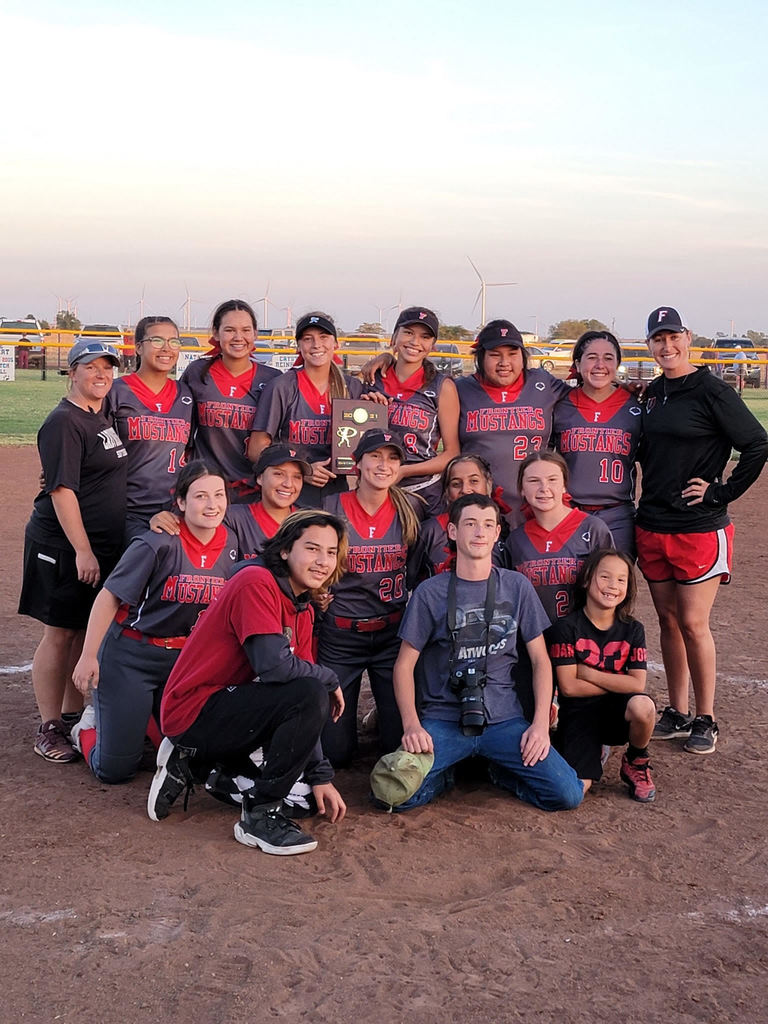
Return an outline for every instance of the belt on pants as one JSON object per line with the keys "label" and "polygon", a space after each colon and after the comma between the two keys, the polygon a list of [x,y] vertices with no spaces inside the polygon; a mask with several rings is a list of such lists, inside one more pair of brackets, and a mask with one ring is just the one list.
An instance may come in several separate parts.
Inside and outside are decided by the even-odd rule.
{"label": "belt on pants", "polygon": [[123,627],[121,631],[123,635],[142,643],[158,647],[169,649],[181,649],[187,640],[187,636],[165,637],[155,637],[149,636],[129,627]]}
{"label": "belt on pants", "polygon": [[398,623],[402,618],[402,610],[388,615],[357,620],[340,617],[333,617],[334,624],[339,628],[362,633],[379,631],[385,628],[389,625]]}
{"label": "belt on pants", "polygon": [[576,503],[576,507],[580,510],[589,514],[623,506],[631,503],[625,502],[617,502],[601,505],[589,505],[578,503]]}

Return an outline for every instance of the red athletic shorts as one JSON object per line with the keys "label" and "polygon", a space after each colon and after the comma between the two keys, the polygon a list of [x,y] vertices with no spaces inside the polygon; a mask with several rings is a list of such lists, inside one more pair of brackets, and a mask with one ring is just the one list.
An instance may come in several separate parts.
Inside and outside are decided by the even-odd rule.
{"label": "red athletic shorts", "polygon": [[648,582],[664,582],[671,581],[687,584],[695,584],[720,576],[722,584],[730,581],[734,527],[732,523],[725,527],[712,532],[700,533],[656,533],[636,526],[638,566]]}

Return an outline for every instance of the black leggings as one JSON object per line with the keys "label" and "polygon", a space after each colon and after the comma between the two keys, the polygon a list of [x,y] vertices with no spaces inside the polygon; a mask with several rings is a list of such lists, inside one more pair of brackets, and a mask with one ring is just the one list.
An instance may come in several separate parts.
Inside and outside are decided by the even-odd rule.
{"label": "black leggings", "polygon": [[319,745],[320,734],[329,714],[329,694],[325,685],[313,678],[299,678],[286,683],[274,684],[256,682],[224,688],[211,696],[190,728],[174,739],[174,743],[189,752],[198,765],[194,765],[196,773],[199,767],[220,764],[231,774],[248,774],[249,755],[261,746],[265,759],[261,774],[248,794],[258,804],[277,802],[286,796]]}

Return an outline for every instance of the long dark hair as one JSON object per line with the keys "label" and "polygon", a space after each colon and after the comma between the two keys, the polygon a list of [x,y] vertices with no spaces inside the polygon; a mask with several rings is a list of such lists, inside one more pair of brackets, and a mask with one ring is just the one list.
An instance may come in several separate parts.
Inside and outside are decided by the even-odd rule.
{"label": "long dark hair", "polygon": [[338,540],[338,552],[336,568],[324,586],[330,586],[337,582],[347,571],[347,554],[348,544],[345,524],[338,516],[325,511],[313,509],[304,509],[293,513],[285,519],[274,536],[266,542],[260,556],[262,562],[275,576],[286,577],[288,573],[286,563],[282,556],[283,552],[289,552],[307,529],[314,526],[325,527],[330,526],[335,530]]}
{"label": "long dark hair", "polygon": [[490,492],[493,488],[493,480],[492,471],[489,463],[480,455],[469,453],[461,453],[451,459],[444,469],[441,478],[441,491],[443,502],[447,505],[447,491],[450,483],[451,475],[457,465],[464,462],[468,462],[474,464],[479,472],[483,477]]}
{"label": "long dark hair", "polygon": [[[256,315],[253,309],[246,301],[239,299],[231,299],[223,302],[216,308],[212,317],[211,330],[212,334],[218,331],[224,316],[229,312],[238,311],[243,311],[248,314],[253,324],[254,332],[258,333],[258,325]],[[207,380],[212,365],[215,360],[223,358],[221,351],[219,347],[213,355],[206,357],[209,364],[204,368],[201,378],[203,382]]]}
{"label": "long dark hair", "polygon": [[587,595],[589,588],[601,561],[607,557],[615,557],[623,561],[627,569],[627,592],[625,597],[616,609],[616,615],[621,621],[628,622],[631,618],[637,591],[637,586],[634,562],[625,552],[612,548],[602,548],[593,551],[587,556],[578,572],[574,585],[573,598],[575,608],[582,608],[586,605]]}

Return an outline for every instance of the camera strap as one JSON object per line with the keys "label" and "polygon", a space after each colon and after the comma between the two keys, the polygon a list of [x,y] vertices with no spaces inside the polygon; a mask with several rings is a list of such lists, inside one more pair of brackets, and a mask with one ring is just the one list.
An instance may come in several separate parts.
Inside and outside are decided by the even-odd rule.
{"label": "camera strap", "polygon": [[[455,662],[459,631],[457,627],[457,602],[456,595],[457,585],[455,572],[449,572],[447,622],[451,639],[452,653],[451,661]],[[484,642],[485,649],[484,660],[487,670],[488,649],[490,637],[490,629],[492,624],[496,598],[496,577],[492,568],[486,584],[486,590],[484,606],[484,621],[485,625]]]}

